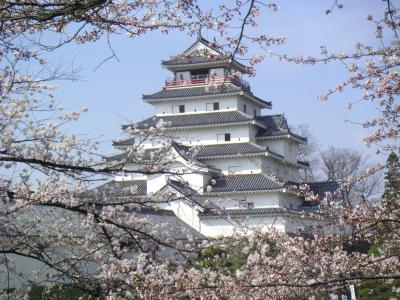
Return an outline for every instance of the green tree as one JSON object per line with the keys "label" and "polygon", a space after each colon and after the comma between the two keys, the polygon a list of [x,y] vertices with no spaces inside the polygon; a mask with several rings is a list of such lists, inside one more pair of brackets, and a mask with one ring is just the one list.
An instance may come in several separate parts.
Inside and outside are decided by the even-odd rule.
{"label": "green tree", "polygon": [[383,196],[385,199],[393,204],[395,203],[395,198],[399,197],[400,191],[400,166],[399,157],[393,152],[388,156],[387,163],[387,170],[385,174],[385,191]]}
{"label": "green tree", "polygon": [[[362,282],[357,292],[359,299],[363,300],[364,299],[380,300],[398,297],[399,295],[400,283],[400,279],[390,280],[382,280],[373,279],[369,280],[366,280]],[[385,190],[383,196],[383,200],[390,206],[396,206],[396,200],[400,195],[400,164],[398,156],[393,152],[387,157],[387,169],[385,175]],[[394,240],[390,239],[391,240],[384,239],[381,243],[373,245],[369,250],[369,254],[373,256],[379,256],[381,247],[387,247],[387,241],[390,244],[393,255],[399,255],[399,245]]]}

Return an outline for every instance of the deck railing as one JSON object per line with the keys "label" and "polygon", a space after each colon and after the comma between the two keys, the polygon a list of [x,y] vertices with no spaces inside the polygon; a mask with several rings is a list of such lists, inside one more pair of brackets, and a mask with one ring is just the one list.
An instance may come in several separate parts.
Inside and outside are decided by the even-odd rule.
{"label": "deck railing", "polygon": [[231,83],[242,88],[250,93],[250,87],[249,83],[244,80],[230,75],[221,77],[209,76],[203,76],[197,75],[192,77],[189,79],[183,80],[179,80],[169,79],[165,80],[164,86],[167,88],[181,87],[199,85],[220,84],[227,83]]}

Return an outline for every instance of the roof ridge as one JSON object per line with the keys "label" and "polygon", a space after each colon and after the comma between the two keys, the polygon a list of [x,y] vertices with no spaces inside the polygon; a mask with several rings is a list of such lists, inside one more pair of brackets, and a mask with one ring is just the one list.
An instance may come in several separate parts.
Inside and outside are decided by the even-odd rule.
{"label": "roof ridge", "polygon": [[187,48],[182,52],[182,54],[186,52],[192,48],[195,44],[199,42],[203,44],[208,47],[214,51],[218,52],[219,54],[223,55],[224,53],[212,46],[210,42],[206,39],[200,35],[199,35],[193,43]]}
{"label": "roof ridge", "polygon": [[278,113],[280,114],[275,114],[261,115],[256,117],[271,117],[284,116],[284,114],[282,113]]}
{"label": "roof ridge", "polygon": [[270,148],[259,145],[256,143],[249,141],[250,142],[245,142],[243,143],[247,143],[251,145],[255,146],[264,150],[270,150],[268,149]]}
{"label": "roof ridge", "polygon": [[249,120],[254,120],[254,117],[250,116],[247,114],[238,109],[234,110],[234,112],[237,112],[243,116],[247,117]]}
{"label": "roof ridge", "polygon": [[[228,93],[232,93],[242,91],[244,91],[244,89],[240,86],[234,84],[230,82],[227,82],[222,85],[217,85],[219,86],[213,85],[208,85],[198,86],[195,85],[191,86],[187,86],[179,87],[178,91],[189,90],[210,88],[214,88],[222,86],[229,86],[238,89],[235,91],[219,91],[219,94],[223,94],[223,92]],[[160,91],[149,94],[142,94],[142,98],[144,99],[153,95],[161,92],[165,90],[167,90],[164,86]],[[182,98],[180,96],[176,98]],[[174,91],[178,89],[173,89]],[[195,97],[197,96],[192,96]]]}
{"label": "roof ridge", "polygon": [[[288,181],[276,175],[272,176],[263,172],[261,173],[259,174],[261,174],[268,179],[269,179],[274,182],[274,183],[281,184],[284,186],[288,183]],[[282,180],[284,182],[279,181],[280,180]],[[279,179],[279,180],[276,179],[277,177]],[[275,179],[274,177],[275,177],[276,177]]]}

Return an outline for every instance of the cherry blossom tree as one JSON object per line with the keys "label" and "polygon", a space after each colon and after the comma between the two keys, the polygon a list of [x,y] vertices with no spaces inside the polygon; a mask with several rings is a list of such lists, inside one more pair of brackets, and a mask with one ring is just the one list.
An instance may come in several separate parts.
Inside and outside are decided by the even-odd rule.
{"label": "cherry blossom tree", "polygon": [[[385,197],[379,204],[364,197],[351,208],[340,201],[343,189],[325,196],[316,210],[303,212],[304,217],[316,219],[318,225],[301,228],[290,236],[271,229],[267,231],[238,224],[234,237],[209,241],[177,240],[168,236],[168,228],[132,213],[139,207],[148,207],[164,201],[173,201],[175,196],[135,198],[136,187],[128,188],[130,201],[116,203],[111,194],[104,203],[92,200],[100,195],[84,195],[90,183],[107,179],[120,171],[124,163],[107,165],[98,153],[96,142],[63,132],[62,126],[77,119],[85,111],[64,112],[54,100],[53,80],[72,79],[76,75],[74,71],[48,68],[45,51],[55,51],[67,43],[95,42],[112,34],[124,34],[133,38],[155,29],[168,34],[171,30],[186,30],[189,35],[196,34],[202,26],[214,32],[219,39],[213,44],[231,53],[232,57],[249,55],[249,44],[257,44],[260,51],[250,57],[250,64],[254,65],[269,56],[300,64],[343,62],[350,77],[320,97],[326,102],[332,94],[354,88],[362,92],[361,97],[347,105],[351,109],[365,102],[373,102],[380,114],[360,125],[374,132],[365,138],[366,145],[378,147],[380,152],[399,151],[399,50],[400,10],[389,0],[384,1],[387,6],[379,18],[367,16],[376,26],[377,45],[356,44],[354,53],[332,53],[324,46],[320,57],[298,57],[268,51],[270,46],[284,42],[284,38],[268,36],[264,33],[256,34],[260,11],[267,9],[277,10],[277,5],[261,1],[234,1],[228,5],[223,2],[211,9],[196,1],[123,1],[101,0],[69,1],[35,0],[17,1],[5,0],[0,3],[0,116],[1,128],[0,139],[1,187],[0,218],[0,263],[7,275],[14,273],[15,257],[29,258],[48,266],[54,271],[45,278],[30,278],[48,287],[52,284],[62,288],[68,285],[79,289],[85,298],[131,299],[190,298],[218,299],[225,298],[286,299],[340,293],[351,284],[359,285],[368,280],[384,281],[389,284],[400,277],[399,262],[399,191],[391,193],[390,205]],[[225,249],[240,247],[243,260],[234,272],[222,264],[194,264],[190,257],[209,247]],[[146,174],[169,172],[168,162],[161,160],[159,164],[150,164],[145,168],[134,171]],[[370,168],[352,180],[360,180],[384,168],[383,164]],[[140,157],[144,153],[139,146],[130,150],[132,157]],[[149,129],[146,134],[162,134],[162,125]],[[344,7],[335,0],[326,14]],[[373,253],[359,248],[364,243],[377,249]],[[48,43],[47,34],[56,35],[55,43]],[[110,44],[111,58],[116,56]],[[28,72],[26,66],[35,64]]]}

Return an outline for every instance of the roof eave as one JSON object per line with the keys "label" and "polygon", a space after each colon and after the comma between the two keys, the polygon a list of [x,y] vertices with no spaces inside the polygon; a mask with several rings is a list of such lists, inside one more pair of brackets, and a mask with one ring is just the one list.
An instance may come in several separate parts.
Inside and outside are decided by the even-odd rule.
{"label": "roof eave", "polygon": [[210,66],[217,67],[221,66],[222,67],[230,67],[231,65],[242,73],[245,74],[249,74],[249,68],[246,66],[240,63],[235,60],[232,61],[229,57],[224,59],[218,60],[213,60],[202,62],[192,62],[176,64],[170,64],[166,63],[169,61],[162,61],[161,65],[163,69],[167,69],[171,71],[180,71],[187,70],[191,68],[200,67],[205,67]]}
{"label": "roof eave", "polygon": [[[241,95],[242,91],[236,91],[238,92],[223,93],[194,96],[179,97],[163,98],[150,98],[152,97],[146,98],[145,99],[146,95],[143,96],[142,100],[147,103],[161,102],[166,101],[186,100],[193,100],[207,98],[218,98],[222,97],[229,96]],[[148,95],[146,96],[151,96],[149,95]]]}
{"label": "roof eave", "polygon": [[219,218],[223,217],[240,218],[250,216],[254,217],[263,216],[288,216],[299,215],[300,211],[299,212],[287,210],[286,211],[278,212],[272,212],[268,213],[268,212],[263,213],[243,214],[229,214],[224,213],[220,214],[215,214],[205,215],[199,214],[200,219],[201,218]]}
{"label": "roof eave", "polygon": [[241,193],[248,194],[269,193],[278,192],[288,193],[292,193],[297,195],[298,194],[284,187],[280,188],[273,189],[255,190],[239,190],[235,191],[215,192],[205,192],[204,195],[207,196],[223,196],[228,195],[243,194]]}
{"label": "roof eave", "polygon": [[258,104],[263,107],[261,108],[272,109],[272,103],[267,101],[265,101],[248,93],[244,92],[243,92],[240,94],[251,100],[258,103]]}
{"label": "roof eave", "polygon": [[289,133],[284,134],[274,135],[268,136],[264,136],[256,137],[256,139],[261,140],[265,140],[282,139],[291,139],[299,143],[303,144],[307,143],[307,140],[304,140]]}
{"label": "roof eave", "polygon": [[[215,128],[222,127],[235,126],[252,125],[254,121],[245,121],[241,122],[220,123],[216,124],[217,123],[200,125],[182,126],[170,127],[166,127],[165,130],[172,131],[177,130],[177,131],[181,130],[198,129]],[[143,128],[140,130],[144,130],[145,131],[150,129],[148,128]],[[130,126],[131,125],[124,125],[124,128],[126,128]]]}
{"label": "roof eave", "polygon": [[223,155],[215,155],[203,156],[199,156],[198,159],[203,160],[207,160],[224,159],[231,158],[248,157],[252,157],[263,156],[268,152],[264,151],[266,152],[250,153],[242,153]]}

